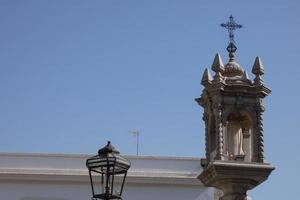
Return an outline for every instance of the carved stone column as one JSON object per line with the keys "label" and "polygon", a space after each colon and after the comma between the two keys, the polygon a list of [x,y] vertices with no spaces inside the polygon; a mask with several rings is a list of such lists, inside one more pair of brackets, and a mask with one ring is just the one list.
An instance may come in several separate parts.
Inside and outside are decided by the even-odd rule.
{"label": "carved stone column", "polygon": [[224,154],[224,141],[223,134],[222,111],[222,105],[223,104],[220,103],[216,104],[216,123],[217,141],[217,152],[216,159],[221,159],[222,161]]}
{"label": "carved stone column", "polygon": [[264,110],[262,106],[259,106],[256,112],[257,112],[257,154],[258,152],[257,158],[257,162],[264,162],[264,136],[263,119],[263,112]]}

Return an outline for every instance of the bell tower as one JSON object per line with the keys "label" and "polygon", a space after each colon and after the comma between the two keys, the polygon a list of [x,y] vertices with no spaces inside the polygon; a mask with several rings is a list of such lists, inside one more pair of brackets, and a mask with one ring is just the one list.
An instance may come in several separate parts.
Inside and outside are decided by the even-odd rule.
{"label": "bell tower", "polygon": [[227,49],[229,56],[228,61],[224,66],[220,55],[216,54],[212,64],[212,69],[215,73],[212,78],[209,70],[205,68],[201,83],[204,87],[200,98],[196,99],[197,103],[204,108],[203,119],[205,123],[205,144],[206,158],[201,160],[204,167],[203,172],[199,175],[199,179],[206,185],[215,187],[223,191],[223,196],[219,199],[224,200],[244,200],[247,196],[247,191],[255,187],[267,179],[274,167],[264,162],[264,142],[263,113],[265,109],[263,103],[263,99],[271,93],[270,88],[266,87],[262,79],[264,72],[264,68],[260,58],[256,57],[252,70],[255,77],[253,81],[249,79],[247,72],[236,62],[235,55],[237,48],[235,44],[233,31],[242,27],[234,21],[231,15],[228,23],[220,25],[228,29],[229,35],[229,43]]}

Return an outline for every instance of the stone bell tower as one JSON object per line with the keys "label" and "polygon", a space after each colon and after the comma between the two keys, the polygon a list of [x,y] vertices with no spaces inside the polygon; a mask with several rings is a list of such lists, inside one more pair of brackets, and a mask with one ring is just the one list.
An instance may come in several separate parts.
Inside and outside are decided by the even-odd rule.
{"label": "stone bell tower", "polygon": [[243,27],[235,23],[232,16],[230,16],[230,21],[222,26],[228,29],[230,40],[227,49],[229,53],[229,61],[224,66],[220,55],[216,54],[212,65],[212,69],[215,73],[213,77],[210,74],[209,70],[205,68],[201,83],[204,87],[201,97],[196,99],[199,105],[204,108],[203,119],[205,123],[205,144],[206,158],[201,161],[204,168],[203,172],[199,175],[199,179],[207,186],[215,187],[222,190],[223,194],[220,200],[242,200],[247,199],[247,191],[255,187],[267,179],[274,167],[264,162],[264,142],[263,113],[265,109],[263,103],[263,99],[271,93],[270,88],[266,87],[261,77],[264,73],[264,68],[259,57],[256,58],[252,69],[255,78],[252,82],[249,78],[246,71],[242,69],[235,59],[235,53],[237,49],[234,39],[233,30]]}

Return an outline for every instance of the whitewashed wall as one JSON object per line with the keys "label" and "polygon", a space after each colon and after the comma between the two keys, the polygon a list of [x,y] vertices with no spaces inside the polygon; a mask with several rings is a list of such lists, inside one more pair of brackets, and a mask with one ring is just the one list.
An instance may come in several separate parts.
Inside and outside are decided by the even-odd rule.
{"label": "whitewashed wall", "polygon": [[[90,199],[91,195],[91,190],[88,177],[88,172],[85,166],[85,162],[89,155],[67,155],[45,154],[30,154],[0,153],[0,200],[83,200]],[[202,184],[196,177],[201,172],[200,159],[196,158],[155,157],[135,156],[127,156],[132,163],[124,189],[123,198],[125,200],[201,200],[213,200],[215,191],[211,188],[205,188]]]}

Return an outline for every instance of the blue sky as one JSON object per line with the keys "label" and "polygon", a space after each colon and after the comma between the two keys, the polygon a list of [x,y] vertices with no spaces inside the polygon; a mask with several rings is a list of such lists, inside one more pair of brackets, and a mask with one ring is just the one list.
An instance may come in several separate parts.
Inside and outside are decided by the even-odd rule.
{"label": "blue sky", "polygon": [[202,110],[193,99],[199,96],[203,88],[200,84],[202,74],[205,67],[210,67],[216,52],[221,53],[224,63],[228,60],[226,49],[228,38],[227,32],[219,26],[232,14],[244,27],[236,32],[237,52],[237,61],[251,76],[251,70],[255,57],[259,54],[265,67],[265,83],[274,91],[265,100],[265,149],[267,160],[277,167],[268,181],[250,193],[253,199],[297,199],[300,159],[298,155],[299,149],[299,89],[300,3],[296,1],[202,1],[116,1],[57,1],[8,1],[1,0],[0,5],[0,103],[1,107],[0,122],[0,152],[86,153],[92,154],[109,139],[124,154],[135,154],[135,138],[127,131],[137,129],[141,131],[141,155],[148,155],[204,157],[204,128],[202,120]]}

